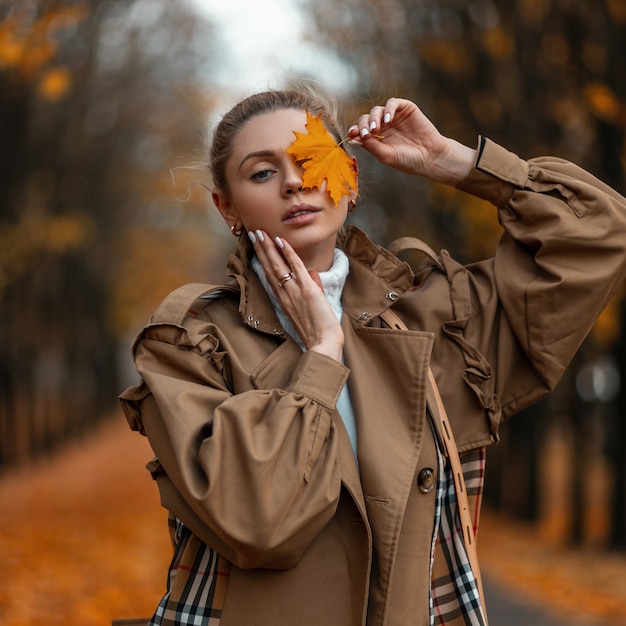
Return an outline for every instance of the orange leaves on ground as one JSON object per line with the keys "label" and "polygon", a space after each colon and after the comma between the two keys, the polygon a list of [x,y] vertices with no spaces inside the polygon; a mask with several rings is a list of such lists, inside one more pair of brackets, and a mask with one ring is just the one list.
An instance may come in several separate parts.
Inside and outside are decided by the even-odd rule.
{"label": "orange leaves on ground", "polygon": [[4,576],[0,591],[0,623],[4,626],[109,626],[113,618],[150,616],[165,591],[167,566],[172,553],[167,526],[167,514],[159,505],[158,491],[144,465],[153,455],[146,439],[130,431],[122,416],[116,414],[114,420],[107,420],[94,432],[66,446],[62,451],[27,468],[16,469],[0,477],[0,496],[5,505],[0,513],[0,563]]}
{"label": "orange leaves on ground", "polygon": [[307,121],[306,126],[308,133],[294,132],[296,138],[286,151],[298,162],[300,162],[304,170],[303,183],[304,188],[322,188],[323,182],[336,206],[343,196],[352,191],[357,193],[357,168],[356,161],[348,155],[334,139],[328,131],[319,117],[312,116],[307,110]]}

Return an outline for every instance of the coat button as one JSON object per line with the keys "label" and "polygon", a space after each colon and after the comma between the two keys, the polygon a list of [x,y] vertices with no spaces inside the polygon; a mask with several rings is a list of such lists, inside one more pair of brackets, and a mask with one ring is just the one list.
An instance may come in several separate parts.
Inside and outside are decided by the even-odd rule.
{"label": "coat button", "polygon": [[433,489],[435,485],[435,472],[431,467],[427,467],[420,470],[417,481],[419,490],[423,493],[430,493]]}

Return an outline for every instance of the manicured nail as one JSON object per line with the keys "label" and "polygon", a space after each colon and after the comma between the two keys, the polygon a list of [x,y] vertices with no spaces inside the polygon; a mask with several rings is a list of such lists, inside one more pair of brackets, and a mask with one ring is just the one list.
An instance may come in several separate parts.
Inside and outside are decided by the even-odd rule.
{"label": "manicured nail", "polygon": [[390,113],[385,113],[384,118],[384,123],[389,123],[391,118],[391,117]]}
{"label": "manicured nail", "polygon": [[350,128],[348,132],[350,134],[357,131],[358,129],[359,128],[355,125],[351,127]]}
{"label": "manicured nail", "polygon": [[372,131],[374,131],[376,129],[377,125],[376,121],[372,121],[369,126],[369,130]]}
{"label": "manicured nail", "polygon": [[261,230],[256,230],[256,236],[261,243],[265,242],[264,241],[264,236]]}
{"label": "manicured nail", "polygon": [[275,240],[276,245],[280,248],[282,249],[284,248],[284,244],[280,237],[276,237]]}
{"label": "manicured nail", "polygon": [[253,245],[256,243],[256,239],[255,235],[252,231],[248,231],[248,236]]}
{"label": "manicured nail", "polygon": [[369,133],[368,129],[367,128],[363,128],[360,132],[360,136],[362,137],[366,137]]}

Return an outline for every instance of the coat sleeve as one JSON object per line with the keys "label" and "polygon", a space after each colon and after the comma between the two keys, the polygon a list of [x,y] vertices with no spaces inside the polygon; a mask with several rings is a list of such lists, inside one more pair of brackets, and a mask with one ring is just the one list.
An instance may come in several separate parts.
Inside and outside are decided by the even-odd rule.
{"label": "coat sleeve", "polygon": [[281,569],[291,568],[335,512],[341,487],[337,450],[337,434],[331,418],[339,393],[347,378],[347,369],[340,363],[314,352],[303,352],[287,386],[281,389],[251,390],[232,395],[212,355],[218,341],[208,336],[196,346],[182,327],[161,325],[145,329],[135,346],[135,362],[143,383],[122,395],[122,404],[132,426],[145,431],[171,485],[193,512],[193,518],[207,528],[191,528],[230,561],[243,568],[259,567]]}
{"label": "coat sleeve", "polygon": [[[576,165],[558,158],[544,157],[525,161],[488,140],[481,139],[475,170],[458,188],[494,203],[504,230],[494,260],[486,271],[484,265],[473,274],[472,284],[481,313],[467,333],[484,339],[476,339],[490,354],[490,361],[497,364],[495,386],[505,418],[552,390],[598,316],[624,280],[626,271],[626,200],[615,191]],[[495,329],[491,334],[485,332],[485,315]],[[480,276],[481,270],[490,277]]]}

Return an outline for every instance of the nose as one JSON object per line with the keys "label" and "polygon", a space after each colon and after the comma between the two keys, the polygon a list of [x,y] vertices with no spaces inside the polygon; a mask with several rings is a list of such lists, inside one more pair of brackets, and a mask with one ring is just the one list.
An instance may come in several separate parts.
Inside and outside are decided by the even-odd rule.
{"label": "nose", "polygon": [[303,172],[302,168],[290,159],[290,161],[285,169],[285,173],[283,181],[283,192],[286,197],[302,190]]}

